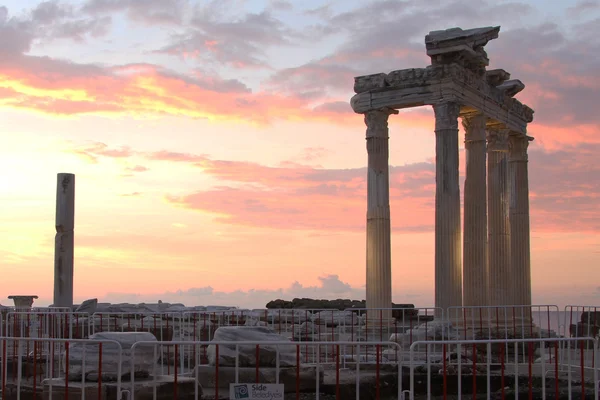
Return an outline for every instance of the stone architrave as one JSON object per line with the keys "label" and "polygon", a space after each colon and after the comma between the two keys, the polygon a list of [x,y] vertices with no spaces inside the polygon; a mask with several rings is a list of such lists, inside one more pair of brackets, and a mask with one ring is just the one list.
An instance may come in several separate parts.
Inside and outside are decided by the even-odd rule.
{"label": "stone architrave", "polygon": [[488,129],[488,239],[489,261],[489,297],[490,305],[499,306],[512,305],[511,293],[512,275],[510,248],[509,196],[508,177],[508,139],[509,131],[505,129]]}
{"label": "stone architrave", "polygon": [[54,300],[53,305],[56,307],[73,307],[73,301],[74,250],[74,222],[75,200],[75,175],[67,173],[58,173],[57,178],[56,219],[55,255],[54,270]]}
{"label": "stone architrave", "polygon": [[485,306],[489,304],[488,297],[489,273],[487,244],[487,212],[486,165],[486,118],[482,113],[463,117],[463,126],[465,130],[466,176],[464,187],[464,220],[463,243],[463,305],[469,307]]}
{"label": "stone architrave", "polygon": [[[392,305],[391,290],[391,243],[389,193],[389,139],[388,118],[390,114],[397,114],[398,110],[382,109],[365,112],[364,120],[367,127],[366,134],[366,145],[368,154],[367,223],[366,248],[366,308],[371,309],[391,309]],[[385,319],[391,318],[391,310],[387,310],[380,316]]]}
{"label": "stone architrave", "polygon": [[462,306],[461,229],[459,174],[458,129],[458,119],[460,107],[457,103],[449,102],[444,102],[434,106],[436,143],[436,187],[435,210],[435,298],[436,316],[440,317],[440,309],[445,311],[449,307]]}
{"label": "stone architrave", "polygon": [[512,297],[516,305],[530,306],[532,302],[531,295],[530,237],[529,199],[528,180],[528,157],[527,150],[529,143],[533,138],[523,135],[511,135],[509,139],[509,160],[510,202],[509,210],[511,235],[511,255],[513,291]]}

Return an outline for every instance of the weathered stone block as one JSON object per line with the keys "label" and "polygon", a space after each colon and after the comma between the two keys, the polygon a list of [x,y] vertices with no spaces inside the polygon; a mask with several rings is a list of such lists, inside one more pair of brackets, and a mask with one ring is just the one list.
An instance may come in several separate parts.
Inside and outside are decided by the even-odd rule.
{"label": "weathered stone block", "polygon": [[[265,327],[235,327],[220,327],[215,332],[213,342],[237,342],[241,341],[252,342],[260,342],[264,341],[289,343],[289,345],[259,345],[258,350],[258,361],[257,358],[257,349],[256,345],[244,345],[222,344],[218,346],[218,361],[220,366],[236,366],[236,356],[238,356],[239,367],[252,367],[258,365],[262,367],[276,367],[276,355],[279,351],[279,365],[283,367],[296,365],[296,347],[289,339]],[[212,344],[208,346],[208,356],[210,365],[215,365],[217,361],[217,352],[216,345]]]}
{"label": "weathered stone block", "polygon": [[[104,332],[91,335],[89,340],[96,340],[117,341],[121,347],[121,360],[119,360],[119,348],[117,344],[108,342],[102,344],[102,359],[99,358],[100,348],[100,343],[72,343],[69,348],[68,363],[68,372],[66,368],[67,350],[62,352],[62,365],[70,381],[80,381],[82,375],[97,374],[101,372],[103,381],[117,380],[120,371],[121,377],[129,377],[133,367],[133,372],[138,376],[148,376],[153,369],[161,353],[154,350],[154,345],[138,345],[133,352],[131,347],[137,342],[156,342],[156,336],[146,332]],[[119,361],[121,361],[121,368],[119,372]]]}

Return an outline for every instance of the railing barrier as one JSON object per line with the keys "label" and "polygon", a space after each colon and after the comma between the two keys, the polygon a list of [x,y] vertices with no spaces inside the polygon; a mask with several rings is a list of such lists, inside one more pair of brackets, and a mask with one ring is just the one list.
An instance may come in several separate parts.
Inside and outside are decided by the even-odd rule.
{"label": "railing barrier", "polygon": [[[73,398],[82,397],[103,398],[110,390],[117,397],[121,390],[121,381],[122,349],[119,341],[107,340],[35,338],[22,338],[2,337],[0,340],[1,358],[0,362],[1,398],[7,400],[26,398]],[[114,381],[109,385],[103,384],[108,380]]]}
{"label": "railing barrier", "polygon": [[[410,400],[414,400],[416,392],[422,394],[426,391],[428,399],[432,396],[455,396],[470,395],[474,400],[478,395],[497,398],[516,398],[527,393],[530,399],[550,397],[554,399],[568,395],[569,400],[575,392],[580,394],[576,397],[598,399],[598,369],[591,366],[598,355],[598,340],[589,338],[554,338],[471,340],[460,340],[413,343],[410,348]],[[442,353],[429,352],[429,357],[423,358],[420,346],[442,346]],[[569,349],[560,355],[559,349]],[[584,350],[589,342],[591,350]],[[521,353],[525,348],[525,358]]]}

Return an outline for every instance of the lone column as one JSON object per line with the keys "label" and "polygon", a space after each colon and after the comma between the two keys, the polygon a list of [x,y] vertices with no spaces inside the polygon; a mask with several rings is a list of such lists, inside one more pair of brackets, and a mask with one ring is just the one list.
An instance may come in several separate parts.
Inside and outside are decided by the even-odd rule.
{"label": "lone column", "polygon": [[436,188],[435,211],[435,296],[436,318],[442,317],[441,313],[446,311],[448,307],[462,306],[461,235],[458,135],[458,117],[460,109],[459,103],[445,102],[433,106],[435,115],[436,153]]}
{"label": "lone column", "polygon": [[55,256],[54,269],[54,301],[53,305],[56,307],[71,307],[73,303],[74,248],[74,236],[75,182],[75,174],[61,173],[57,177],[56,218]]}
{"label": "lone column", "polygon": [[464,187],[464,226],[463,249],[464,258],[463,263],[463,300],[464,306],[476,307],[488,305],[488,287],[487,228],[487,202],[486,179],[486,117],[480,113],[473,116],[463,117],[463,124],[465,131],[466,177]]}
{"label": "lone column", "polygon": [[489,252],[489,270],[490,304],[495,306],[512,305],[511,294],[512,275],[510,253],[509,193],[508,186],[508,165],[507,161],[508,147],[508,130],[488,130],[488,218],[489,234],[488,238]]}
{"label": "lone column", "polygon": [[514,303],[518,305],[530,306],[532,302],[531,293],[530,250],[530,230],[528,176],[528,157],[527,150],[529,143],[533,138],[523,135],[511,135],[509,141],[510,187],[510,209],[511,249],[513,292]]}
{"label": "lone column", "polygon": [[[366,112],[364,120],[367,127],[366,138],[368,157],[367,221],[366,254],[366,308],[371,309],[390,309],[392,305],[391,290],[391,254],[389,188],[389,167],[388,163],[389,153],[389,141],[388,119],[389,115],[398,113],[397,110],[384,109]],[[391,310],[375,311],[372,318],[380,318],[387,319],[391,317]]]}

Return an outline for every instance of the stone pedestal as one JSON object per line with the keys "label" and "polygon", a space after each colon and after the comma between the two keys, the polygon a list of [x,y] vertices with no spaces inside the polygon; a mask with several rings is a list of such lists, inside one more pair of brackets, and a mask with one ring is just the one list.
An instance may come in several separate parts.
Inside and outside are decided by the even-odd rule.
{"label": "stone pedestal", "polygon": [[522,135],[510,136],[509,144],[510,202],[509,211],[511,235],[511,255],[513,291],[512,296],[515,305],[531,305],[531,282],[530,259],[530,231],[529,208],[528,173],[528,160],[527,149],[529,142],[532,138]]}
{"label": "stone pedestal", "polygon": [[463,305],[470,307],[488,306],[488,291],[489,281],[487,246],[487,202],[486,179],[486,117],[480,114],[462,118],[465,131],[466,175],[464,190],[464,205],[463,270]]}
{"label": "stone pedestal", "polygon": [[511,296],[512,274],[510,251],[509,195],[508,178],[508,130],[488,130],[488,227],[489,265],[490,305],[500,306],[513,304]]}
{"label": "stone pedestal", "polygon": [[15,308],[19,311],[26,311],[31,309],[34,301],[34,299],[38,299],[38,295],[11,295],[7,298],[13,300]]}
{"label": "stone pedestal", "polygon": [[371,309],[391,309],[383,314],[383,318],[390,318],[392,305],[391,288],[391,243],[389,193],[389,173],[388,116],[399,112],[385,109],[367,112],[364,119],[367,126],[366,136],[368,156],[368,171],[366,257],[366,308]]}
{"label": "stone pedestal", "polygon": [[[462,305],[461,236],[458,139],[458,116],[460,108],[458,104],[449,102],[434,105],[436,144],[436,188],[435,211],[435,301],[436,313],[441,309]],[[436,314],[437,318],[442,316]]]}
{"label": "stone pedestal", "polygon": [[56,307],[72,307],[73,303],[74,243],[75,175],[66,173],[60,173],[57,177],[56,218],[55,254],[54,273],[54,301],[53,305]]}

